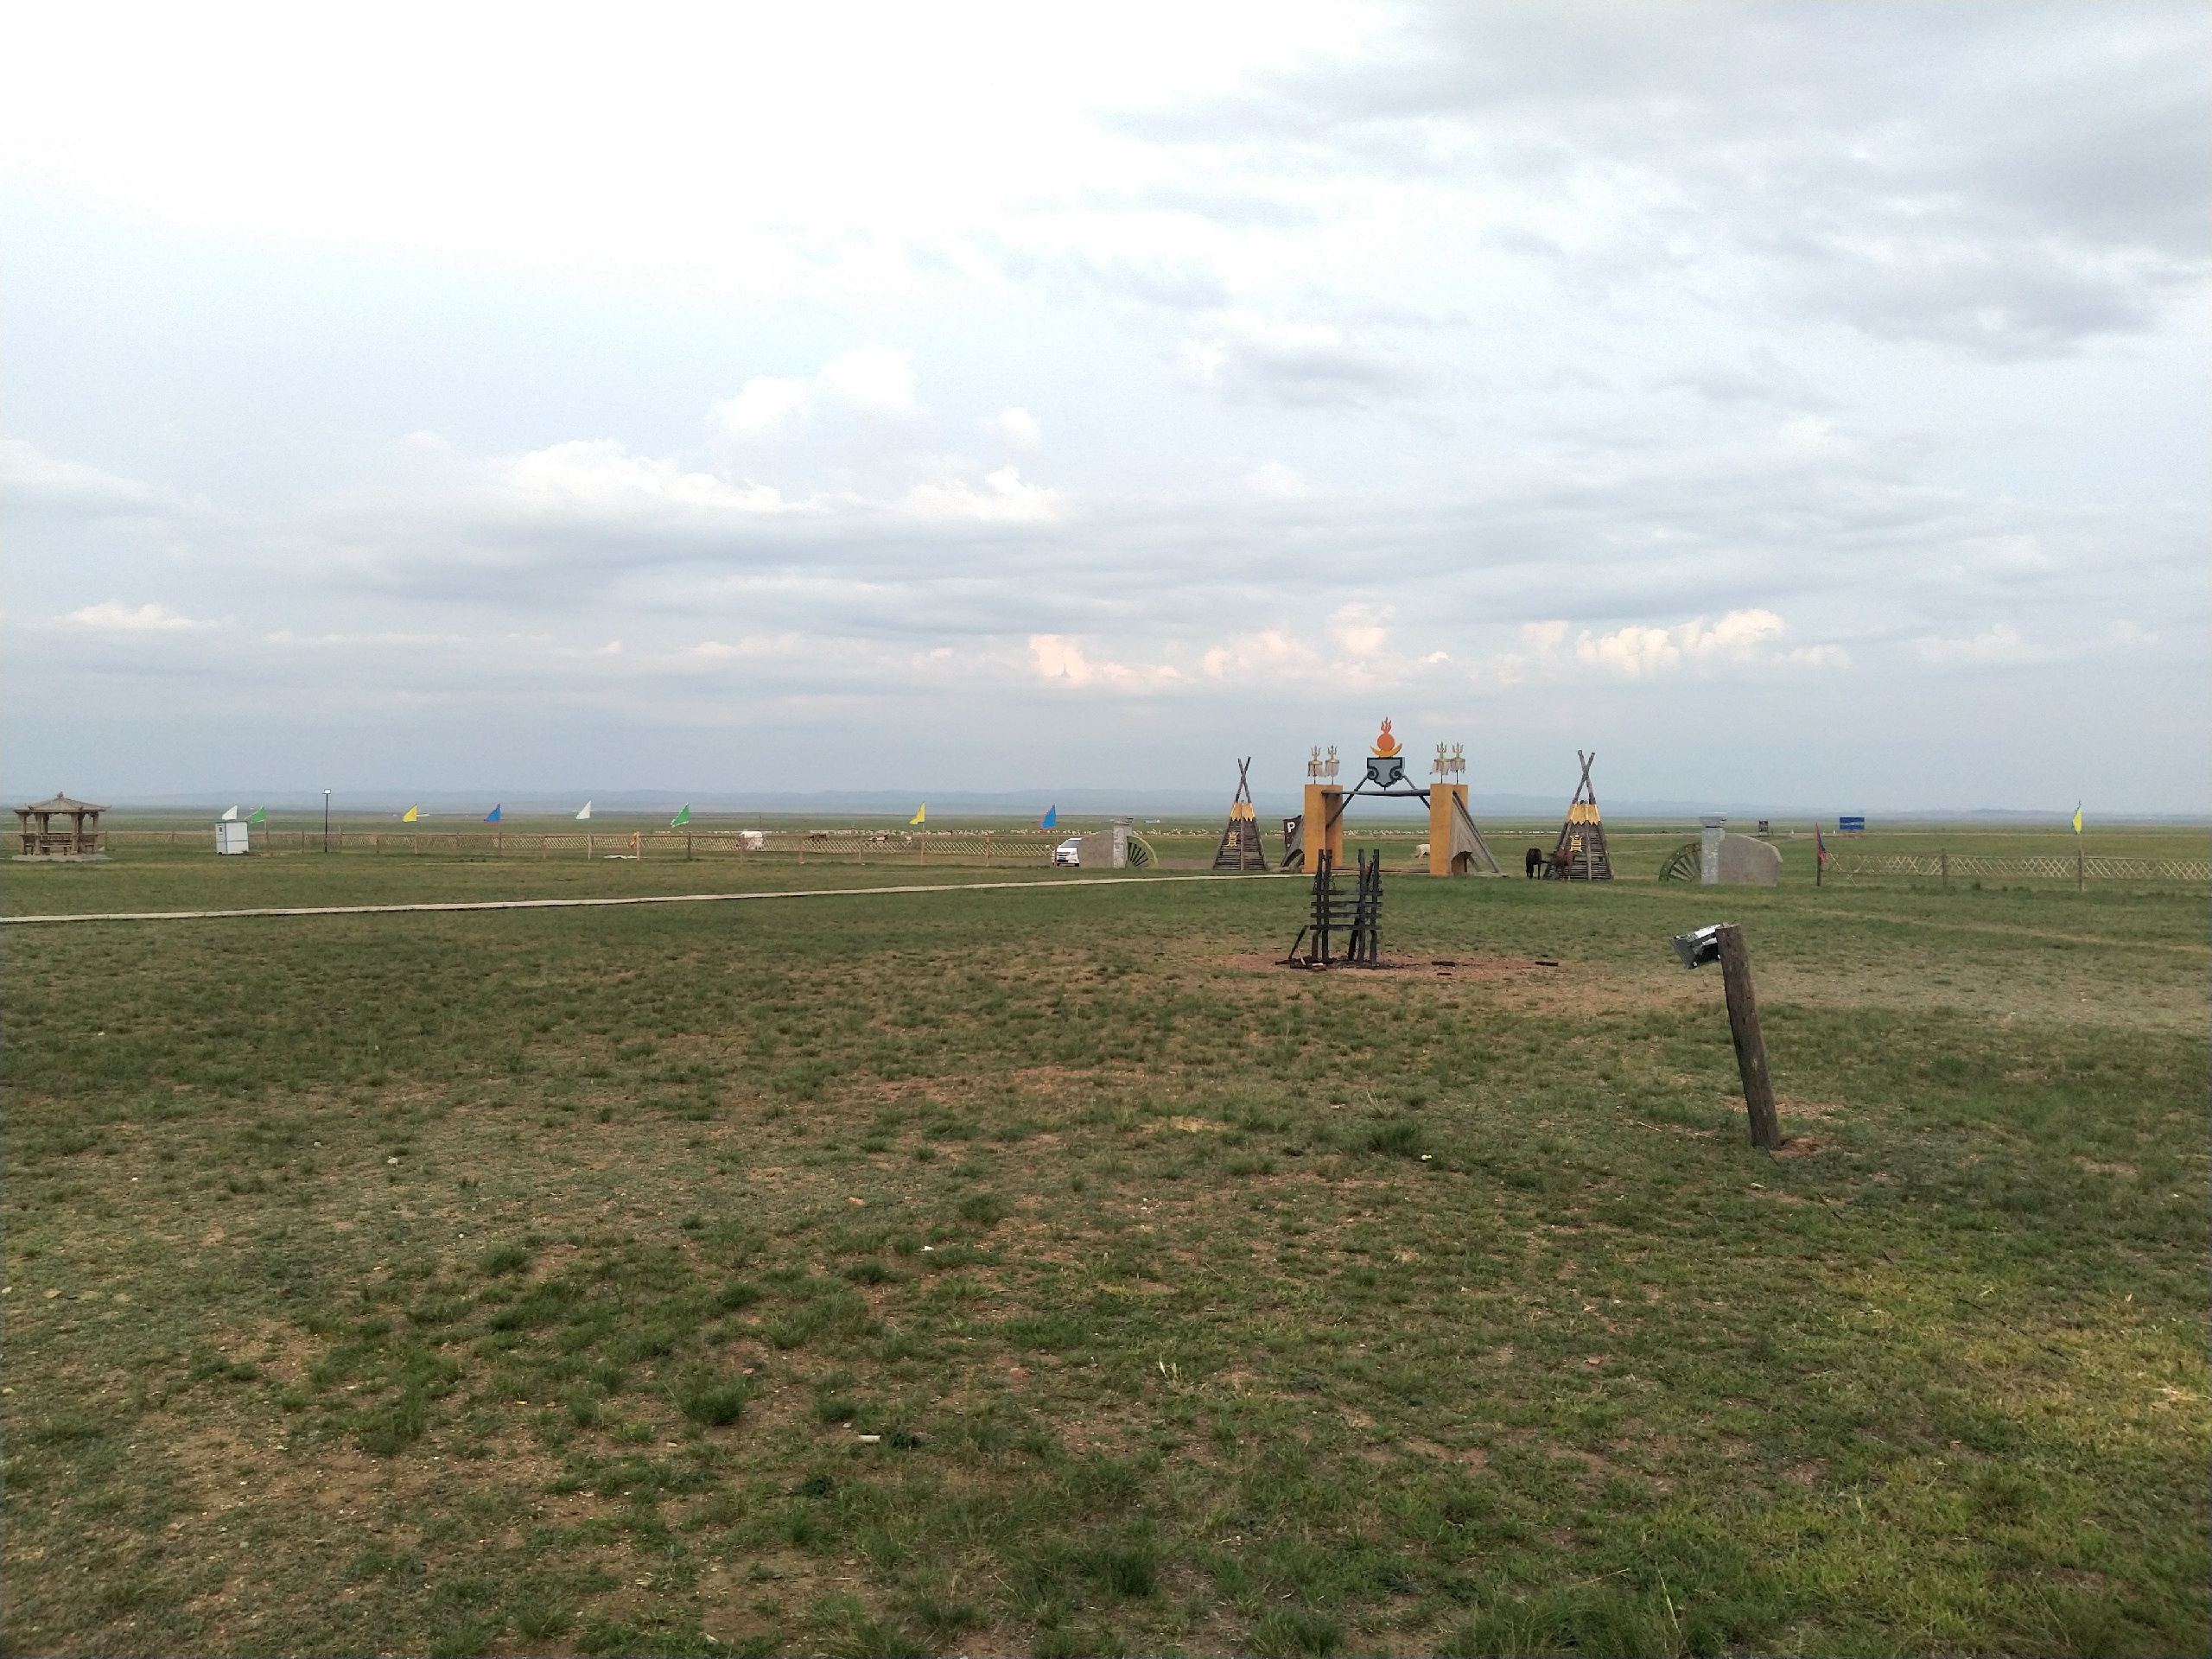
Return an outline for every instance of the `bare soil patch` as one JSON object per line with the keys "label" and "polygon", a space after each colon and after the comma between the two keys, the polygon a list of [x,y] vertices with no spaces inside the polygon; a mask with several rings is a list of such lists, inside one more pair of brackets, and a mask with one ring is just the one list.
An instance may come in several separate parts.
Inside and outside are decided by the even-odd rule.
{"label": "bare soil patch", "polygon": [[1439,977],[1459,980],[1496,981],[1557,973],[1563,965],[1559,960],[1497,957],[1420,957],[1399,955],[1385,956],[1373,965],[1338,963],[1325,969],[1313,968],[1299,960],[1287,961],[1263,953],[1243,953],[1223,958],[1224,965],[1244,971],[1297,973],[1357,982],[1400,976]]}

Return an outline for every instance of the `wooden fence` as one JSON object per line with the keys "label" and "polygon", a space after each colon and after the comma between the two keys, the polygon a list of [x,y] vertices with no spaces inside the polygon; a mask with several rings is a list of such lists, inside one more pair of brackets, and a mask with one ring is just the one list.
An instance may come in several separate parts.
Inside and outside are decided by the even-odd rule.
{"label": "wooden fence", "polygon": [[2114,880],[2170,884],[2212,883],[2212,861],[2158,860],[2107,855],[1953,855],[1939,851],[1932,854],[1831,854],[1826,874],[1831,879],[1897,876],[1935,879],[1948,885],[1951,880]]}

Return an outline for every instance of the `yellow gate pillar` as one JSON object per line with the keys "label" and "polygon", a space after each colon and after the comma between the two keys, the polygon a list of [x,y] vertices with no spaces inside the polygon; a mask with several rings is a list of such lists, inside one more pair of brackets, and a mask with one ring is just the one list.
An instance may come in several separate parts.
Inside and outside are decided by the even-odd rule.
{"label": "yellow gate pillar", "polygon": [[1303,868],[1308,874],[1317,870],[1319,853],[1325,849],[1330,854],[1332,869],[1342,868],[1344,791],[1340,785],[1309,784],[1306,786],[1302,833],[1304,851]]}
{"label": "yellow gate pillar", "polygon": [[1463,807],[1467,793],[1466,785],[1436,783],[1430,785],[1431,822],[1429,841],[1429,874],[1440,876],[1463,873],[1453,869],[1453,847],[1455,826],[1455,807]]}

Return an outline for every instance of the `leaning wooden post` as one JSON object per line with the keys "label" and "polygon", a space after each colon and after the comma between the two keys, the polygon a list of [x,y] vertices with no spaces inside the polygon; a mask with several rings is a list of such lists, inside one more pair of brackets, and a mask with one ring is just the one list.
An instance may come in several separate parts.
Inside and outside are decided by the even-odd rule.
{"label": "leaning wooden post", "polygon": [[1724,923],[1716,931],[1732,1038],[1745,1096],[1752,1144],[1761,1149],[1774,1150],[1781,1145],[1778,1121],[1766,1060],[1747,950],[1739,925]]}

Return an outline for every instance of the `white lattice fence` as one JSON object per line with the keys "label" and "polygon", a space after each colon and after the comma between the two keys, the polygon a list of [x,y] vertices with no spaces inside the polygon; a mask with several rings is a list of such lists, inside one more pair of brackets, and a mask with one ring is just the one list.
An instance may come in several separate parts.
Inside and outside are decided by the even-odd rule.
{"label": "white lattice fence", "polygon": [[[2063,855],[1944,855],[1934,854],[1831,855],[1827,874],[1835,877],[1891,876],[1962,879],[2023,879],[2074,880],[2077,874],[2076,859]],[[2088,855],[2079,862],[2078,874],[2088,879],[2175,883],[2212,883],[2212,861],[2171,861],[2101,855]]]}

